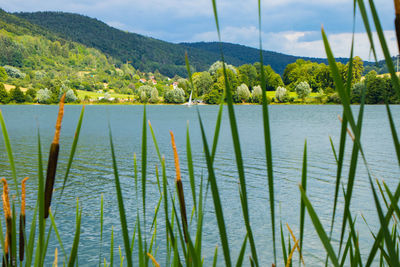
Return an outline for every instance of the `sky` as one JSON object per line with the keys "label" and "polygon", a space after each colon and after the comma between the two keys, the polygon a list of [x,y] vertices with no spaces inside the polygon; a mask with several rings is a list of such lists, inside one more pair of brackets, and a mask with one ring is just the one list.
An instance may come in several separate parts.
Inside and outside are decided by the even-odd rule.
{"label": "sky", "polygon": [[[0,8],[10,12],[60,11],[77,13],[101,20],[111,26],[123,30],[175,43],[184,42],[213,41],[218,40],[211,0],[77,0],[0,0]],[[320,32],[322,24],[328,35],[335,57],[349,57],[353,25],[353,0],[261,0],[262,10],[262,40],[264,49],[298,56],[319,57],[326,57]],[[217,0],[217,6],[221,31],[222,41],[236,43],[253,47],[258,47],[258,0]],[[394,29],[394,13],[393,0],[374,0],[379,14],[391,54],[395,56],[398,52]],[[359,56],[364,60],[373,60],[370,50],[370,45],[358,10],[357,9],[355,33],[355,55]],[[383,59],[382,52],[378,49],[378,57]],[[374,33],[375,43],[379,41]]]}

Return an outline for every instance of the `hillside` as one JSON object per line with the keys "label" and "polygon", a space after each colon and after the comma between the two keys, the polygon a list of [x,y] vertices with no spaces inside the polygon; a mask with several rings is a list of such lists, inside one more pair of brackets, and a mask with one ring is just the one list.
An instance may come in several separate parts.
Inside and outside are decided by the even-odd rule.
{"label": "hillside", "polygon": [[[157,69],[163,74],[171,77],[177,74],[181,76],[187,76],[184,59],[184,54],[186,50],[188,51],[190,64],[198,71],[206,70],[212,63],[220,59],[219,47],[218,43],[214,42],[187,43],[175,44],[140,35],[119,30],[109,26],[101,21],[89,17],[76,14],[60,12],[37,12],[33,13],[15,13],[15,15],[47,29],[66,39],[80,43],[90,47],[96,48],[108,55],[123,62],[130,61],[135,68],[148,72],[153,72]],[[259,61],[259,50],[246,46],[228,43],[223,43],[223,46],[226,62],[236,66]],[[273,69],[281,75],[286,65],[295,61],[300,58],[320,63],[322,62],[327,63],[326,59],[314,58],[298,57],[270,51],[264,51],[265,64],[270,64]],[[346,63],[347,59],[339,59],[340,62]]]}

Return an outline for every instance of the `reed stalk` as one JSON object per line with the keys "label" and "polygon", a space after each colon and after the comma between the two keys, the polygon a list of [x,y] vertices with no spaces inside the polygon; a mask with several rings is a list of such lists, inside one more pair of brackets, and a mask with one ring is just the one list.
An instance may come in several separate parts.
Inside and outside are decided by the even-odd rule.
{"label": "reed stalk", "polygon": [[25,232],[26,218],[25,210],[26,202],[26,181],[30,178],[28,177],[27,177],[22,180],[21,187],[21,207],[20,218],[19,247],[19,258],[21,262],[24,260],[25,239],[26,231]]}

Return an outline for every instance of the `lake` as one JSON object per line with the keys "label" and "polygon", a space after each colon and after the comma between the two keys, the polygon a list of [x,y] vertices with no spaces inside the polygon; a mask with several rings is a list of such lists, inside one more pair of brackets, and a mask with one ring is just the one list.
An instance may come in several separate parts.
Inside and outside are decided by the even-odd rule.
{"label": "lake", "polygon": [[[133,231],[137,207],[142,205],[136,201],[133,173],[133,156],[137,154],[140,171],[143,106],[117,105],[95,105],[86,107],[80,139],[68,182],[62,200],[58,204],[56,221],[68,255],[71,248],[74,234],[76,198],[80,201],[83,210],[81,240],[79,248],[79,266],[93,266],[98,263],[100,232],[100,195],[104,194],[104,239],[102,256],[109,259],[111,227],[114,227],[115,246],[114,261],[119,263],[118,246],[123,247],[109,141],[108,125],[111,126],[124,195],[130,235]],[[325,228],[329,230],[335,188],[336,164],[329,140],[330,136],[337,150],[340,136],[340,123],[337,116],[342,114],[342,107],[333,105],[320,106],[316,105],[276,105],[270,107],[276,200],[277,225],[288,223],[298,238],[300,196],[298,185],[301,180],[301,173],[304,143],[307,138],[308,150],[308,194]],[[245,168],[251,220],[261,265],[271,265],[273,257],[266,165],[261,106],[235,106]],[[189,213],[192,206],[186,160],[186,126],[189,125],[195,169],[196,183],[200,184],[200,177],[208,178],[197,114],[198,109],[206,128],[208,141],[211,145],[218,110],[218,106],[206,106],[192,107],[163,105],[159,106],[147,106],[147,118],[152,122],[161,152],[166,158],[168,179],[170,185],[174,182],[175,176],[169,130],[174,131],[182,170],[182,177]],[[58,106],[20,105],[0,106],[5,119],[14,154],[18,178],[31,177],[27,184],[27,222],[31,219],[35,203],[37,184],[37,130],[40,129],[44,162],[47,161],[48,153],[53,136]],[[214,165],[218,182],[232,255],[235,262],[246,231],[243,223],[238,188],[238,178],[227,111],[225,106],[218,146]],[[381,106],[366,106],[363,125],[362,144],[370,167],[375,177],[384,180],[390,187],[398,184],[399,171],[385,107]],[[365,217],[372,229],[376,230],[379,223],[364,165],[359,161],[351,208],[356,215],[362,253],[368,253],[372,238],[360,214]],[[81,106],[66,106],[61,134],[59,167],[57,173],[56,190],[61,187]],[[211,191],[206,199],[205,222],[203,236],[203,253],[207,266],[211,263],[215,247],[219,242]],[[307,213],[303,248],[305,263],[309,266],[320,266],[325,260],[324,250]],[[148,129],[148,154],[147,213],[151,219],[160,196],[156,185],[155,166],[160,166],[150,133]],[[156,257],[161,264],[165,258],[164,212],[159,212],[157,241],[160,248]],[[0,136],[0,177],[6,177],[11,183],[11,173],[3,140]],[[340,193],[334,238],[339,237],[344,204],[342,193]],[[352,142],[348,137],[343,182],[347,181]],[[58,243],[55,236],[50,242],[47,260],[51,262]],[[397,126],[400,122],[400,106],[392,106]],[[223,265],[222,249],[219,245],[219,264]],[[280,244],[277,249],[281,258]],[[352,108],[357,113],[358,105]],[[250,255],[249,246],[245,254]],[[137,253],[133,260],[137,262]],[[337,246],[337,238],[333,244]]]}

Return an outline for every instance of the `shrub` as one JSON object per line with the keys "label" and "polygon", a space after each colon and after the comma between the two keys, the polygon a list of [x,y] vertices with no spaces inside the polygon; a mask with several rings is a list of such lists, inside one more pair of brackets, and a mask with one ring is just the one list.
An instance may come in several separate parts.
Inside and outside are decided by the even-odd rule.
{"label": "shrub", "polygon": [[185,102],[185,94],[184,90],[178,87],[177,88],[170,90],[166,92],[164,98],[166,103],[181,103]]}
{"label": "shrub", "polygon": [[151,103],[158,103],[159,101],[159,97],[158,90],[156,88],[152,88],[151,93],[151,95],[149,101]]}
{"label": "shrub", "polygon": [[363,82],[357,82],[352,86],[351,91],[350,97],[351,103],[360,103],[361,101],[361,94],[362,92],[365,88],[365,83]]}
{"label": "shrub", "polygon": [[236,92],[237,98],[239,102],[247,102],[250,98],[250,92],[246,84],[244,84],[244,83],[237,87],[237,91]]}
{"label": "shrub", "polygon": [[49,89],[45,88],[46,89],[42,89],[38,90],[37,95],[37,99],[38,103],[45,104],[49,104],[51,99],[51,91]]}
{"label": "shrub", "polygon": [[262,101],[262,90],[261,86],[258,85],[258,86],[253,87],[252,96],[252,101],[255,103],[261,103]]}
{"label": "shrub", "polygon": [[283,103],[290,101],[289,100],[289,96],[287,91],[286,88],[279,86],[278,86],[275,92],[275,99],[279,100],[277,101]]}
{"label": "shrub", "polygon": [[7,75],[13,78],[25,78],[26,74],[21,72],[20,70],[14,67],[6,65],[5,67],[4,65],[5,72],[6,70]]}
{"label": "shrub", "polygon": [[[151,98],[153,89],[157,90],[157,89],[151,86],[147,85],[142,85],[144,86],[140,86],[138,90],[138,94],[140,102],[145,103],[147,103]],[[155,100],[154,98],[153,100]]]}
{"label": "shrub", "polygon": [[0,65],[0,81],[4,81],[7,80],[8,76],[6,70],[2,67]]}
{"label": "shrub", "polygon": [[25,96],[23,92],[21,90],[19,86],[18,86],[13,89],[10,90],[10,94],[11,100],[16,102],[17,103],[21,103],[25,102]]}
{"label": "shrub", "polygon": [[311,92],[311,89],[309,85],[306,81],[304,81],[297,84],[297,86],[295,88],[296,94],[297,92],[298,97],[304,100]]}
{"label": "shrub", "polygon": [[5,104],[7,104],[10,100],[9,94],[6,90],[4,84],[0,83],[0,103]]}
{"label": "shrub", "polygon": [[75,102],[77,101],[77,97],[72,89],[68,89],[70,90],[67,90],[65,98],[66,103],[67,102]]}
{"label": "shrub", "polygon": [[205,103],[210,104],[219,104],[221,99],[221,95],[219,91],[215,89],[214,89],[209,92],[209,93],[204,95],[203,99]]}

